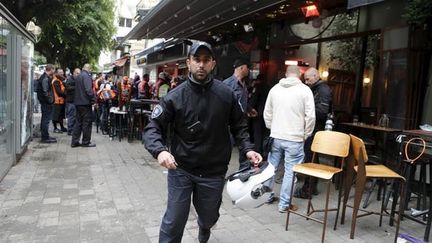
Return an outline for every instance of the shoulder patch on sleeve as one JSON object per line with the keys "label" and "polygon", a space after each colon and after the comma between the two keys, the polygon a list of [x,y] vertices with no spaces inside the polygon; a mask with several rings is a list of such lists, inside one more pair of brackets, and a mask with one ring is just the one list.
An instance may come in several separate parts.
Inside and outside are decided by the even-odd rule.
{"label": "shoulder patch on sleeve", "polygon": [[151,116],[152,119],[154,119],[158,117],[163,113],[163,109],[161,105],[157,104],[159,105],[156,105],[153,109]]}

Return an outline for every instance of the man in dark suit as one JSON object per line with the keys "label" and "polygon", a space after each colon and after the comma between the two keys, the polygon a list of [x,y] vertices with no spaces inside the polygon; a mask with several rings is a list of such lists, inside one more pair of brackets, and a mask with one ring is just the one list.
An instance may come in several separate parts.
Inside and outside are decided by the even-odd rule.
{"label": "man in dark suit", "polygon": [[[76,147],[80,146],[85,147],[95,147],[95,143],[91,143],[92,115],[92,106],[95,102],[95,97],[92,87],[93,83],[90,72],[91,70],[90,64],[85,64],[80,75],[76,78],[75,85],[74,104],[76,108],[76,122],[73,129],[71,147]],[[79,142],[81,137],[82,132],[82,143]]]}

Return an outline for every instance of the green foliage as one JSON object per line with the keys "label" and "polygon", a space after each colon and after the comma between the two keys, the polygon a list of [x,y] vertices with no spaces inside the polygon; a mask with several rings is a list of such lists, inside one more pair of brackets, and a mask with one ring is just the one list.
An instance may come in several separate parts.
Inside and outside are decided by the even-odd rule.
{"label": "green foliage", "polygon": [[56,1],[50,1],[46,0],[40,8],[33,14],[36,20],[36,24],[42,28],[42,33],[39,41],[35,46],[38,51],[47,58],[48,63],[59,63],[62,68],[68,67],[71,69],[78,67],[82,67],[84,63],[96,64],[100,53],[102,50],[110,48],[112,44],[111,39],[115,32],[114,19],[114,4],[112,0],[86,0],[64,1],[61,5]]}
{"label": "green foliage", "polygon": [[[323,43],[328,48],[329,52],[327,62],[329,67],[339,69],[355,72],[360,62],[361,44],[361,38],[348,38],[350,39],[345,39]],[[337,15],[335,20],[328,31],[328,36],[336,36],[341,34],[352,33],[356,31],[356,28],[358,16],[358,12],[353,12],[349,14],[341,14]],[[365,64],[368,69],[374,67],[377,57],[378,44],[380,37],[379,35],[373,35],[368,37],[366,60]]]}
{"label": "green foliage", "polygon": [[410,0],[406,6],[405,11],[406,9],[406,12],[403,16],[404,20],[405,18],[409,24],[414,24],[418,25],[431,24],[432,20],[432,1],[430,0]]}
{"label": "green foliage", "polygon": [[47,62],[46,58],[37,51],[34,52],[33,61],[35,66],[46,64]]}

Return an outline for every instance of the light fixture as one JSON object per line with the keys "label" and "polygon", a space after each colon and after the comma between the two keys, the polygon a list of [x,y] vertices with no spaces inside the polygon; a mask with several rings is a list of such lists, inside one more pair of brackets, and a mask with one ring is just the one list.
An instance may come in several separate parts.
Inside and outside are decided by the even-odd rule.
{"label": "light fixture", "polygon": [[33,21],[29,21],[26,25],[26,29],[34,35],[35,37],[36,42],[38,42],[42,31],[40,27],[36,25]]}
{"label": "light fixture", "polygon": [[307,62],[306,62],[299,60],[285,60],[285,65],[290,66],[296,66],[309,67],[309,63]]}
{"label": "light fixture", "polygon": [[366,85],[367,85],[371,82],[370,78],[366,77],[363,79],[363,83]]}
{"label": "light fixture", "polygon": [[245,32],[250,32],[254,31],[254,29],[252,23],[248,23],[243,25]]}
{"label": "light fixture", "polygon": [[323,78],[327,78],[329,76],[329,72],[327,71],[323,71],[321,75]]}
{"label": "light fixture", "polygon": [[314,17],[318,17],[320,14],[316,5],[314,4],[310,4],[312,5],[305,6],[301,8],[301,9],[303,13],[306,18]]}
{"label": "light fixture", "polygon": [[285,65],[292,66],[297,66],[298,65],[298,61],[292,60],[285,60]]}

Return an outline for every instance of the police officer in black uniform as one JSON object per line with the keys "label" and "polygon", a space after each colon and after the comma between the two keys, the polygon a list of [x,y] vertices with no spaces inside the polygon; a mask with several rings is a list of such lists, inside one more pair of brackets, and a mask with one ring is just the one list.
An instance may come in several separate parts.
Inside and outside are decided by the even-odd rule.
{"label": "police officer in black uniform", "polygon": [[[168,169],[168,205],[160,227],[159,242],[181,242],[184,229],[189,213],[191,197],[198,216],[199,233],[198,238],[199,242],[207,242],[210,236],[210,229],[218,221],[225,176],[231,156],[230,130],[238,142],[240,151],[253,163],[258,164],[262,159],[261,155],[253,151],[254,146],[250,143],[247,129],[247,124],[236,98],[230,88],[212,77],[211,73],[216,64],[214,52],[209,44],[204,42],[194,42],[190,49],[186,62],[190,72],[187,80],[167,94],[154,109],[149,123],[145,129],[144,139],[146,148],[158,161],[160,165]],[[167,147],[167,126],[172,127],[170,148]]]}

